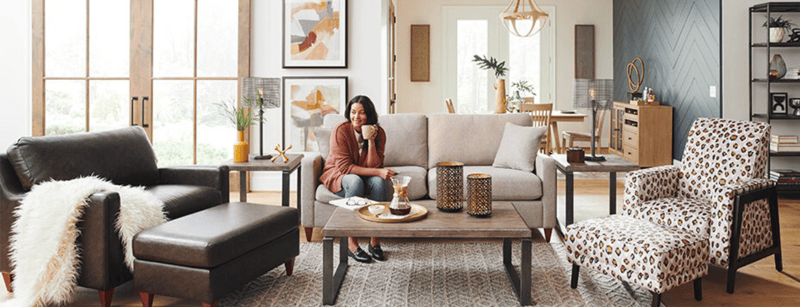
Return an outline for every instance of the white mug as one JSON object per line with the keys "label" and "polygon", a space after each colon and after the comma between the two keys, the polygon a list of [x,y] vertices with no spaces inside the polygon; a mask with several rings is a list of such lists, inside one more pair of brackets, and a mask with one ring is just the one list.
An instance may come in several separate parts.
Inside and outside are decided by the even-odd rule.
{"label": "white mug", "polygon": [[375,135],[377,132],[377,127],[374,125],[362,125],[361,129],[362,137],[366,140],[372,139]]}

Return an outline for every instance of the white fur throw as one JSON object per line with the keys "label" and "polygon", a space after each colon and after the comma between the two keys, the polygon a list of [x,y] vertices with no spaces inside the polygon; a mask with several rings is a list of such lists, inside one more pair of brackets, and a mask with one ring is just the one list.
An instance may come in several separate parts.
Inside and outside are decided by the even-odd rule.
{"label": "white fur throw", "polygon": [[1,305],[10,306],[38,306],[68,302],[76,286],[80,262],[79,256],[80,252],[76,240],[80,233],[76,224],[82,216],[88,197],[96,192],[105,191],[118,192],[120,197],[120,213],[114,225],[122,241],[125,254],[125,261],[129,269],[133,272],[133,263],[132,238],[140,231],[166,222],[166,217],[162,209],[163,203],[141,187],[118,186],[97,177],[85,177],[67,181],[49,181],[35,185],[25,197],[15,212],[17,219],[12,228],[10,257],[13,267],[14,280],[12,285],[14,298]]}

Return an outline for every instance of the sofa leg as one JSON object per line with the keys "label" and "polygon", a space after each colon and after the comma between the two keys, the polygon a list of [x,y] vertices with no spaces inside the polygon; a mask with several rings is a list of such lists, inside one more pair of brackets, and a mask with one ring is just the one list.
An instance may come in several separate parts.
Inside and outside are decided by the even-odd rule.
{"label": "sofa leg", "polygon": [[550,228],[545,228],[544,230],[545,238],[545,242],[549,243],[551,238],[552,230],[554,229]]}
{"label": "sofa leg", "polygon": [[581,267],[573,263],[572,272],[570,288],[576,289],[577,287],[578,280],[580,268]]}
{"label": "sofa leg", "polygon": [[12,289],[13,276],[12,274],[3,272],[2,274],[6,289],[9,293],[13,292]]}
{"label": "sofa leg", "polygon": [[304,227],[306,239],[306,242],[311,242],[312,235],[313,231],[313,227]]}
{"label": "sofa leg", "polygon": [[144,292],[139,292],[140,299],[143,307],[152,307],[154,298],[154,294],[152,294]]}
{"label": "sofa leg", "polygon": [[108,290],[98,290],[100,300],[101,304],[102,307],[110,307],[113,297],[114,292],[114,288],[112,288]]}
{"label": "sofa leg", "polygon": [[204,302],[202,303],[203,307],[216,307],[218,306],[218,302],[216,301],[212,302],[214,303],[206,303]]}
{"label": "sofa leg", "polygon": [[701,277],[698,277],[698,278],[694,280],[694,294],[695,300],[700,301],[702,300],[702,281]]}
{"label": "sofa leg", "polygon": [[294,256],[292,259],[284,263],[287,277],[288,276],[292,276],[295,259]]}
{"label": "sofa leg", "polygon": [[652,301],[652,307],[659,307],[661,303],[661,294],[659,293],[652,292],[653,296]]}

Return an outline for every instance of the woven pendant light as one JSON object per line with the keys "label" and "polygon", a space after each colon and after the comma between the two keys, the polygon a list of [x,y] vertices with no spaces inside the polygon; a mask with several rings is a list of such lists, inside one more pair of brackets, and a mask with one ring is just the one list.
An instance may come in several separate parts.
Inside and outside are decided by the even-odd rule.
{"label": "woven pendant light", "polygon": [[505,28],[511,33],[520,37],[527,37],[538,33],[543,27],[549,15],[542,10],[535,1],[529,0],[512,0],[507,8],[499,16],[502,21]]}

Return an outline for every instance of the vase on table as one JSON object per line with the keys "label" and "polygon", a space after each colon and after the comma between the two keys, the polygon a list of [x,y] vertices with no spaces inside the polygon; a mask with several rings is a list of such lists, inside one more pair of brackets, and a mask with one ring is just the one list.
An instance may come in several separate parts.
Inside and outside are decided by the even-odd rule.
{"label": "vase on table", "polygon": [[496,89],[496,98],[495,113],[499,114],[506,113],[506,98],[505,83],[505,79],[499,78],[494,85],[494,89]]}
{"label": "vase on table", "polygon": [[234,153],[233,162],[237,163],[244,162],[248,162],[249,150],[249,145],[244,139],[244,131],[237,131],[238,139],[234,146]]}

